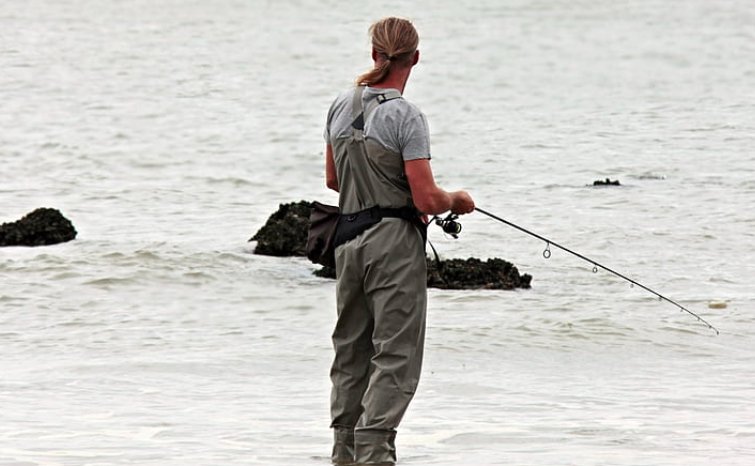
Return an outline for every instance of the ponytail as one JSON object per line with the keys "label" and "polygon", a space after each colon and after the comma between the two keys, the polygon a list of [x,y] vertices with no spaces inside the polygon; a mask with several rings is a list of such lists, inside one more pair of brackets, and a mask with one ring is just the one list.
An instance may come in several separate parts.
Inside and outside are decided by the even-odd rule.
{"label": "ponytail", "polygon": [[358,86],[365,85],[370,86],[378,83],[384,80],[387,76],[391,68],[392,64],[391,60],[386,59],[380,62],[371,70],[361,75],[357,78],[356,83]]}
{"label": "ponytail", "polygon": [[359,76],[356,81],[356,85],[371,85],[378,84],[386,78],[393,66],[410,64],[419,42],[419,38],[416,30],[410,21],[400,18],[390,17],[379,20],[370,27],[369,31],[372,41],[372,47],[379,56],[373,69]]}

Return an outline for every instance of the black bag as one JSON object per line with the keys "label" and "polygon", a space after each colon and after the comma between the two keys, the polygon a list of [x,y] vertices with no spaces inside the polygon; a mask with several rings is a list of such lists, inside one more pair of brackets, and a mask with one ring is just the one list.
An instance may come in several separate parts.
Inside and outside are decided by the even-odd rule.
{"label": "black bag", "polygon": [[336,230],[340,216],[338,207],[324,204],[314,201],[312,205],[310,216],[310,222],[306,247],[306,253],[308,258],[314,263],[333,268],[335,267],[335,238]]}

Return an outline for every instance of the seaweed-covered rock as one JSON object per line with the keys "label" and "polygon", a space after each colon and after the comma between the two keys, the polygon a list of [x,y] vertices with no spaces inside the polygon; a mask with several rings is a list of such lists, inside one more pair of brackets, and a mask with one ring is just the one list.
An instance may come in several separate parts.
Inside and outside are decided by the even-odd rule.
{"label": "seaweed-covered rock", "polygon": [[620,183],[618,179],[614,180],[609,179],[611,178],[607,178],[604,180],[596,180],[593,182],[593,186],[620,186]]}
{"label": "seaweed-covered rock", "polygon": [[[446,289],[503,289],[508,290],[518,288],[530,288],[532,277],[528,274],[521,275],[516,267],[511,263],[499,258],[488,259],[484,262],[477,258],[443,260],[439,262],[428,258],[427,263],[428,270],[427,281],[427,287]],[[324,267],[313,272],[318,277],[336,279],[334,268]]]}
{"label": "seaweed-covered rock", "polygon": [[38,208],[17,221],[0,225],[0,246],[37,246],[50,245],[69,241],[75,239],[77,233],[72,223],[56,209],[50,208]]}
{"label": "seaweed-covered rock", "polygon": [[439,262],[428,260],[428,287],[447,289],[499,289],[530,288],[531,276],[527,274],[521,275],[516,267],[512,263],[495,257],[484,262],[476,258],[468,259],[456,259],[444,260]]}
{"label": "seaweed-covered rock", "polygon": [[281,256],[305,256],[311,203],[304,201],[280,204],[279,209],[271,215],[265,224],[249,241],[258,241],[253,253],[262,255]]}

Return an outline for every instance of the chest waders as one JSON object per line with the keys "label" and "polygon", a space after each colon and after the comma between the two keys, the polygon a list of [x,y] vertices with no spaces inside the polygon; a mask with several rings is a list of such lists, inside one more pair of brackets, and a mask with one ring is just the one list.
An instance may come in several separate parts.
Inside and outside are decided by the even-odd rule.
{"label": "chest waders", "polygon": [[412,203],[411,192],[404,173],[402,156],[386,149],[380,144],[364,137],[364,122],[377,106],[400,96],[397,91],[388,91],[362,106],[363,87],[358,87],[354,96],[352,134],[332,142],[340,190],[339,207],[345,222],[363,222],[369,225],[354,236],[344,241],[336,248],[337,302],[338,318],[332,338],[335,354],[332,368],[331,419],[335,437],[332,459],[335,464],[360,463],[396,463],[395,440],[397,428],[415,392],[420,375],[425,334],[426,300],[426,262],[424,250],[424,227],[416,224],[417,215]]}

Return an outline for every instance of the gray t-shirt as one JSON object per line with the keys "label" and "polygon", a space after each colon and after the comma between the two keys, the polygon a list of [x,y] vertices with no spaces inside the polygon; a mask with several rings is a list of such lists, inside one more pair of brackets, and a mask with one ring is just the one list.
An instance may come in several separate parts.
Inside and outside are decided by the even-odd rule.
{"label": "gray t-shirt", "polygon": [[[385,102],[377,106],[370,114],[365,122],[364,133],[365,137],[380,143],[383,147],[402,156],[404,160],[430,159],[429,129],[425,115],[414,105],[401,98],[397,98]],[[327,143],[331,144],[331,138],[335,139],[350,136],[352,129],[352,105],[355,88],[339,94],[331,106],[328,114],[324,137]],[[363,102],[364,106],[378,95],[384,93],[385,89],[366,87],[363,96]]]}

